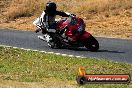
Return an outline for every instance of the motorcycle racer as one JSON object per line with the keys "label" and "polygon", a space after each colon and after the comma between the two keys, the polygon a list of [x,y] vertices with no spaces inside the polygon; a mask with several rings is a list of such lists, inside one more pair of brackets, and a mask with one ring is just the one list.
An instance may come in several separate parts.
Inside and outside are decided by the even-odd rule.
{"label": "motorcycle racer", "polygon": [[[53,2],[48,2],[46,5],[45,9],[39,18],[38,18],[32,23],[37,27],[36,32],[42,31],[43,36],[38,36],[38,38],[47,42],[49,47],[52,48],[60,48],[77,47],[85,47],[91,51],[97,51],[99,48],[99,44],[98,42],[89,32],[85,31],[85,24],[82,18],[76,16],[72,14],[56,10],[57,8],[56,4]],[[58,21],[55,19],[56,15],[57,15],[64,17],[68,17],[66,18],[62,18],[59,20]]]}
{"label": "motorcycle racer", "polygon": [[60,11],[55,10],[57,9],[57,7],[55,3],[50,1],[50,2],[47,3],[45,9],[42,13],[40,17],[36,19],[33,23],[37,28],[35,32],[37,33],[38,32],[41,30],[42,30],[42,33],[45,34],[46,34],[46,31],[55,33],[56,31],[56,18],[55,20],[56,15],[58,15],[64,17],[68,17],[72,14],[66,12]]}

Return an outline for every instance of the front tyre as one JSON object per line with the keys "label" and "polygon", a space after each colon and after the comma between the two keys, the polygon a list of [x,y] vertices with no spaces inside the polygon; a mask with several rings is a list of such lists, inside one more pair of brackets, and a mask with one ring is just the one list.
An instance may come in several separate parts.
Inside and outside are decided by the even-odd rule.
{"label": "front tyre", "polygon": [[85,43],[85,47],[88,49],[93,52],[97,51],[99,48],[99,44],[97,40],[91,35]]}

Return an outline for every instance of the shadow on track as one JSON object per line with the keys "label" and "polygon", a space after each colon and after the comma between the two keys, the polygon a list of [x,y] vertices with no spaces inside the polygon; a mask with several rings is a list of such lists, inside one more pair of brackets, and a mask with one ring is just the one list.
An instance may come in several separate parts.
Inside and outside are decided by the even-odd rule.
{"label": "shadow on track", "polygon": [[[99,53],[97,52],[102,52],[115,53],[125,53],[125,52],[113,50],[101,50],[101,49],[95,52]],[[78,48],[72,47],[67,49],[70,49],[68,50],[81,51],[90,51],[88,49],[81,47],[83,48]]]}
{"label": "shadow on track", "polygon": [[104,52],[115,53],[126,53],[124,52],[118,51],[106,50],[99,50],[96,52]]}

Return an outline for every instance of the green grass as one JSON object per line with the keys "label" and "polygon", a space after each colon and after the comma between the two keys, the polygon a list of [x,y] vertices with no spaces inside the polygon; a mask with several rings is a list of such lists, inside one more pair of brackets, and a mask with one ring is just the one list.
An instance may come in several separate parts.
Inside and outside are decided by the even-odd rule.
{"label": "green grass", "polygon": [[[45,78],[53,78],[58,79],[64,81],[75,81],[76,77],[78,73],[78,68],[81,66],[85,68],[87,72],[87,74],[128,74],[132,75],[132,64],[120,63],[113,61],[109,61],[104,59],[86,58],[67,57],[65,57],[57,55],[44,53],[32,51],[28,51],[19,49],[8,48],[0,47],[0,80],[8,80],[24,82],[43,82]],[[88,85],[84,85],[84,87],[97,88],[107,88],[105,87],[112,88],[126,88],[132,86],[132,85],[122,84],[90,84]]]}

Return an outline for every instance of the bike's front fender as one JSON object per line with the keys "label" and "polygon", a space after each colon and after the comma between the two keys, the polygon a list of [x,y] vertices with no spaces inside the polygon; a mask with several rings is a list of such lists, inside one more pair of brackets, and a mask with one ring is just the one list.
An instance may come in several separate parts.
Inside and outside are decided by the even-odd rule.
{"label": "bike's front fender", "polygon": [[80,41],[84,41],[88,39],[91,35],[89,32],[84,31],[82,35],[80,37]]}

